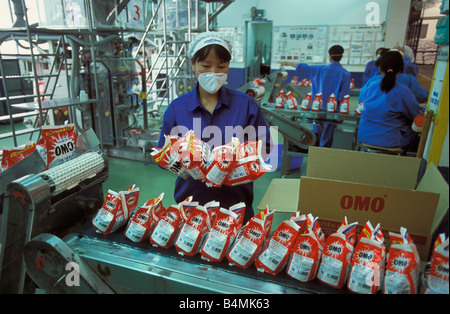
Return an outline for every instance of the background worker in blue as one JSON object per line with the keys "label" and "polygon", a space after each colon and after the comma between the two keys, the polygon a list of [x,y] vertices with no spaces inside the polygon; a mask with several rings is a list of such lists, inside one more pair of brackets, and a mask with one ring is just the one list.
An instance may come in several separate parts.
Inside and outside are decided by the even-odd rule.
{"label": "background worker in blue", "polygon": [[365,70],[363,73],[362,81],[362,85],[365,85],[369,80],[370,79],[376,75],[380,74],[379,71],[378,67],[376,65],[376,61],[379,59],[380,55],[389,50],[390,49],[382,48],[378,48],[376,51],[376,56],[375,60],[369,61],[366,65]]}
{"label": "background worker in blue", "polygon": [[365,90],[361,92],[360,99],[364,104],[364,108],[360,120],[358,132],[358,141],[362,143],[383,147],[402,147],[407,150],[412,151],[417,148],[418,138],[417,134],[411,128],[414,118],[423,110],[408,87],[397,82],[397,77],[403,70],[404,64],[402,54],[396,50],[391,50],[383,55],[380,60],[379,65],[381,75],[369,83]]}
{"label": "background worker in blue", "polygon": [[[214,147],[230,143],[232,136],[238,137],[243,145],[246,140],[254,141],[260,139],[265,144],[270,145],[270,135],[268,127],[259,106],[249,95],[223,86],[227,78],[232,52],[231,44],[215,32],[206,32],[196,36],[190,44],[189,53],[193,71],[198,81],[194,90],[172,101],[165,112],[158,147],[162,147],[164,143],[164,135],[177,135],[182,130],[193,130],[198,138]],[[178,177],[175,184],[174,197],[176,202],[180,202],[190,196],[201,205],[214,200],[219,201],[221,207],[227,208],[240,202],[246,202],[245,222],[253,216],[253,183],[247,183],[232,187],[224,185],[220,187],[207,187],[204,182],[192,178],[184,179]],[[240,126],[244,129],[250,126],[257,132],[252,139],[250,134],[227,134],[226,127],[230,128]]]}
{"label": "background worker in blue", "polygon": [[419,69],[417,65],[414,63],[415,61],[414,51],[410,47],[405,45],[402,49],[398,49],[402,51],[403,51],[404,65],[404,73],[413,75],[416,79],[417,78],[419,73]]}
{"label": "background worker in blue", "polygon": [[[425,89],[416,78],[413,74],[406,73],[404,71],[397,76],[397,82],[405,85],[409,88],[416,98],[419,103],[423,103],[427,101],[429,96],[429,90]],[[361,95],[363,95],[365,90],[372,80],[378,79],[381,75],[379,68],[380,59],[383,54],[390,49],[386,49],[381,52],[380,57],[376,60],[375,65],[379,74],[377,74],[368,80],[368,81],[362,88],[360,92],[359,102],[361,103]],[[403,61],[407,60],[403,54]]]}
{"label": "background worker in blue", "polygon": [[[349,94],[351,77],[350,73],[340,64],[345,49],[339,45],[335,45],[328,50],[330,64],[326,65],[310,65],[303,63],[296,64],[288,61],[281,62],[281,66],[291,66],[296,68],[296,70],[299,74],[299,81],[305,78],[310,79],[312,84],[311,91],[313,100],[317,93],[322,93],[323,101],[321,111],[326,111],[327,102],[331,94],[335,95],[338,105],[344,97]],[[336,128],[337,124],[330,122],[324,122],[320,124],[313,124],[313,130],[320,141],[319,145],[322,147],[331,147],[333,142],[334,132]]]}

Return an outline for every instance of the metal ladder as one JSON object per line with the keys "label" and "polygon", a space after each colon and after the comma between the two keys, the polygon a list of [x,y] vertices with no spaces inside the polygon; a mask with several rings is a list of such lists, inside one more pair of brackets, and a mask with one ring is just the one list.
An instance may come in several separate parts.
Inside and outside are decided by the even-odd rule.
{"label": "metal ladder", "polygon": [[[6,40],[12,40],[16,41],[20,39],[28,40],[29,46],[28,53],[6,54],[0,53],[0,62],[1,82],[4,92],[4,96],[0,98],[1,101],[6,103],[6,114],[0,116],[0,123],[9,121],[11,132],[0,134],[0,139],[12,138],[15,147],[24,143],[18,143],[18,135],[30,134],[30,140],[34,133],[42,131],[39,125],[44,125],[49,111],[42,109],[42,102],[47,98],[52,100],[63,66],[67,76],[67,59],[64,52],[64,37],[61,35],[57,41],[55,53],[48,53],[41,49],[33,40],[29,26],[27,26],[27,32],[19,35],[12,35]],[[34,92],[30,94],[15,95],[11,95],[7,82],[14,80],[31,80]],[[5,70],[5,60],[15,60],[23,63],[27,67],[31,62],[32,73],[23,75],[9,75]],[[16,131],[15,120],[35,116],[36,118],[32,127]],[[49,74],[38,74],[36,63],[47,58],[50,62]],[[38,110],[33,110],[29,109],[24,112],[16,113],[13,112],[13,107],[25,107],[34,103],[38,103]],[[40,90],[40,82],[44,83],[43,90]],[[41,53],[35,54],[34,49]],[[49,41],[51,45],[54,41]],[[35,37],[39,40],[38,36]]]}

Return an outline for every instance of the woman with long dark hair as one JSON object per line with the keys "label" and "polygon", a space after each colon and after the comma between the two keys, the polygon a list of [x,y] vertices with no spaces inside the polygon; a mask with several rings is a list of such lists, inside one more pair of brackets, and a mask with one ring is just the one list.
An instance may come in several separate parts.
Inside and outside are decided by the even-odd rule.
{"label": "woman with long dark hair", "polygon": [[421,113],[422,109],[415,97],[408,87],[397,82],[397,77],[403,72],[404,64],[402,54],[397,50],[390,50],[384,54],[379,61],[379,66],[381,74],[378,78],[373,80],[362,92],[359,99],[364,105],[364,109],[360,120],[358,132],[358,138],[359,142],[371,145],[389,148],[396,147],[402,147],[408,150],[413,150],[412,146],[417,142],[418,137],[411,127],[414,118]]}

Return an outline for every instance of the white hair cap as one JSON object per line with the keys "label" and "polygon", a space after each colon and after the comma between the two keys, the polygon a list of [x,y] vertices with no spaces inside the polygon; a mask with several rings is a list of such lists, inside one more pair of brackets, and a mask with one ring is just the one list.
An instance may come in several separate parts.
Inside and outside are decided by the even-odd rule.
{"label": "white hair cap", "polygon": [[189,59],[193,57],[197,51],[209,45],[216,44],[223,46],[232,56],[232,48],[231,44],[227,40],[223,38],[221,34],[217,32],[205,32],[200,34],[193,38],[190,44],[189,51]]}
{"label": "white hair cap", "polygon": [[412,62],[414,62],[414,51],[410,47],[405,45],[403,49],[404,55],[404,56],[408,57],[411,61]]}

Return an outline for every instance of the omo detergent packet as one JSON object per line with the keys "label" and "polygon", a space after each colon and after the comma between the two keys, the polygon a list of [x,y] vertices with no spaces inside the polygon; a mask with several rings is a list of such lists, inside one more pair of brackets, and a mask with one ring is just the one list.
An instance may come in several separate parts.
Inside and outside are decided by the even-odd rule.
{"label": "omo detergent packet", "polygon": [[383,287],[383,292],[386,294],[413,294],[417,293],[419,277],[419,265],[420,259],[416,247],[405,227],[401,227],[400,234],[390,232],[389,235],[392,245],[390,246]]}
{"label": "omo detergent packet", "polygon": [[261,253],[255,261],[255,265],[258,271],[265,272],[274,275],[278,274],[285,265],[289,257],[292,248],[299,233],[302,229],[306,220],[306,216],[297,212],[287,220],[283,221],[277,228],[270,238],[267,248],[263,249]]}
{"label": "omo detergent packet", "polygon": [[347,222],[346,216],[343,223],[338,229],[338,230],[327,238],[325,243],[321,262],[317,276],[319,280],[335,288],[340,289],[343,287],[347,278],[348,272],[351,262],[353,251],[353,245],[356,240],[356,222],[349,224]]}
{"label": "omo detergent packet", "polygon": [[286,273],[290,276],[302,282],[312,281],[316,276],[322,253],[325,240],[325,236],[320,227],[318,221],[318,217],[314,218],[311,214],[308,214],[306,220],[306,227],[303,233],[299,234],[292,249],[290,258],[287,267]]}
{"label": "omo detergent packet", "polygon": [[357,242],[352,259],[351,269],[348,281],[348,287],[352,292],[367,294],[375,294],[380,290],[383,281],[385,264],[385,253],[384,239],[379,223],[374,229],[369,220],[364,227]]}

